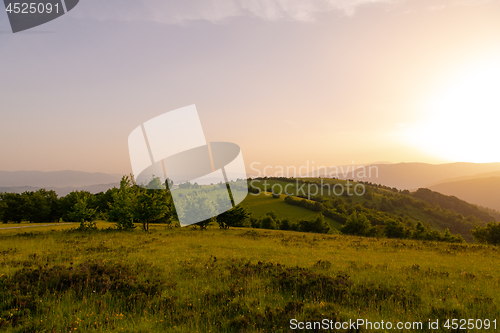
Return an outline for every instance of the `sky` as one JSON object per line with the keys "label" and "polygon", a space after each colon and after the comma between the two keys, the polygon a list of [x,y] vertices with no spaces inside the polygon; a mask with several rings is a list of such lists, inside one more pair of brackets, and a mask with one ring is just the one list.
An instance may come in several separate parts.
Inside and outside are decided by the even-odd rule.
{"label": "sky", "polygon": [[46,171],[69,170],[126,174],[131,172],[127,137],[140,124],[163,113],[189,105],[196,104],[207,141],[233,142],[241,147],[248,172],[267,166],[302,166],[308,163],[327,166],[370,163],[379,161],[441,163],[461,161],[476,162],[500,162],[498,126],[500,118],[500,0],[191,0],[179,1],[151,0],[82,0],[71,12],[51,22],[24,32],[12,34],[5,11],[0,11],[0,171],[35,170]]}

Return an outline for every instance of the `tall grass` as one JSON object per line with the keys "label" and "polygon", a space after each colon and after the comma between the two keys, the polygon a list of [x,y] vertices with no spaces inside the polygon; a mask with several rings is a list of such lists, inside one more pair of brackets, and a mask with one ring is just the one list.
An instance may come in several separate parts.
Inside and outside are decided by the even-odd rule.
{"label": "tall grass", "polygon": [[157,225],[151,233],[107,231],[83,233],[63,231],[0,233],[0,331],[15,332],[107,332],[111,331],[136,332],[272,332],[289,331],[289,321],[293,318],[304,321],[328,319],[341,321],[360,318],[375,321],[423,321],[439,319],[499,318],[500,252],[497,247],[354,237],[338,235],[323,235],[269,230],[169,229]]}

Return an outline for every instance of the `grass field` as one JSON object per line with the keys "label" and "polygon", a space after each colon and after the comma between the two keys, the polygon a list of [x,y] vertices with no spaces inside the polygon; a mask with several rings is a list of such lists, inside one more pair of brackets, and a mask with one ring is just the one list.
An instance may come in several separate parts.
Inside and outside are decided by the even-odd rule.
{"label": "grass field", "polygon": [[[23,223],[18,223],[0,224],[0,234],[8,233],[18,233],[48,231],[54,231],[69,230],[78,227],[80,223],[42,223],[38,225],[34,223],[22,222]],[[97,221],[96,224],[101,229],[114,226],[113,224],[108,222],[102,221]]]}
{"label": "grass field", "polygon": [[171,229],[155,225],[150,235],[135,229],[131,232],[103,231],[86,233],[63,231],[34,231],[23,229],[0,233],[0,331],[15,332],[289,332],[289,321],[293,318],[303,321],[327,319],[342,321],[361,318],[373,321],[412,322],[434,320],[480,318],[494,320],[499,318],[500,272],[500,252],[498,247],[353,237],[348,236],[309,234],[269,230],[239,229],[222,230],[215,228],[202,231],[193,228]]}
{"label": "grass field", "polygon": [[[288,205],[284,200],[285,195],[281,195],[280,198],[273,198],[272,195],[263,193],[256,195],[250,193],[247,197],[241,204],[244,207],[255,217],[259,218],[266,215],[269,211],[274,211],[280,219],[287,218],[294,222],[302,219],[305,220],[311,220],[317,217],[318,213],[301,207]],[[341,228],[341,224],[329,218],[325,217],[325,221],[326,219],[332,228],[339,229]]]}

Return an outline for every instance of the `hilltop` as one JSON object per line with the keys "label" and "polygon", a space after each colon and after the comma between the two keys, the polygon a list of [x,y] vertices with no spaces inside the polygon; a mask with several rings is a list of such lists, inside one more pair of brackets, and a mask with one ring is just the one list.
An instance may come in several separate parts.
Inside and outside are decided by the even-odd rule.
{"label": "hilltop", "polygon": [[[295,197],[298,201],[291,208],[299,208],[304,212],[321,213],[329,219],[331,227],[337,229],[346,222],[348,216],[355,212],[361,213],[367,217],[371,224],[381,230],[389,220],[397,221],[408,228],[413,228],[420,222],[425,226],[431,229],[441,231],[448,229],[454,234],[459,234],[468,241],[473,241],[470,232],[476,226],[484,226],[488,222],[495,221],[495,217],[483,209],[459,199],[443,195],[427,189],[421,189],[415,192],[405,191],[369,183],[359,183],[336,179],[316,178],[267,178],[250,180],[251,186],[259,188],[262,192],[260,196],[251,195],[244,201],[243,205],[249,200],[254,203],[250,205],[246,204],[251,213],[263,215],[262,207],[266,207],[271,210],[277,210],[287,196]],[[333,189],[340,186],[346,189],[341,195],[332,194],[327,188]],[[354,195],[355,187],[365,185],[365,193],[361,195]],[[273,198],[271,193],[274,186],[275,191],[282,188],[280,198]],[[313,189],[319,185],[323,186],[323,190],[306,191],[309,186]],[[266,206],[261,206],[256,210],[259,199],[263,204],[266,199]],[[303,205],[297,207],[299,200],[305,200]],[[274,199],[275,205],[271,205]]]}

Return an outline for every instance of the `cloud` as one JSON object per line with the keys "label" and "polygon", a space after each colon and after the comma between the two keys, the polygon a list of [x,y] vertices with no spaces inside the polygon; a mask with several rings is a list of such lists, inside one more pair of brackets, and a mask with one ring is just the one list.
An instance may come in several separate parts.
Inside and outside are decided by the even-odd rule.
{"label": "cloud", "polygon": [[270,21],[285,20],[308,22],[314,21],[317,15],[321,13],[336,11],[349,16],[353,15],[361,7],[369,5],[384,5],[389,6],[402,5],[405,11],[433,10],[442,9],[449,6],[464,5],[476,5],[494,2],[499,2],[499,0],[182,0],[178,1],[154,0],[87,0],[81,2],[76,11],[72,11],[72,15],[89,19],[128,21],[145,21],[169,24],[176,24],[181,25],[193,21],[206,21],[215,23],[237,17],[252,17]]}
{"label": "cloud", "polygon": [[405,0],[188,0],[176,1],[154,0],[87,0],[81,2],[77,10],[73,15],[84,18],[103,20],[136,21],[146,21],[170,24],[182,24],[192,21],[199,21],[220,22],[228,18],[241,17],[254,17],[271,21],[281,20],[314,21],[316,15],[323,12],[338,11],[348,15],[353,15],[358,7],[369,4],[384,4],[397,3]]}

